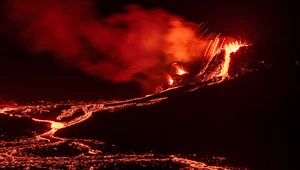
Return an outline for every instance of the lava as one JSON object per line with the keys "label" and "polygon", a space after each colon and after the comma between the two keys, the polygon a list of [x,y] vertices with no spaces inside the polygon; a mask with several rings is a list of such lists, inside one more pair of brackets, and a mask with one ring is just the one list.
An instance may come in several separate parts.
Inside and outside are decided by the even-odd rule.
{"label": "lava", "polygon": [[[169,13],[161,9],[145,9],[136,5],[129,5],[124,8],[124,12],[114,13],[109,16],[99,16],[98,11],[94,10],[94,2],[90,0],[83,1],[77,0],[72,0],[60,1],[56,0],[44,2],[37,0],[29,0],[25,1],[15,0],[7,1],[7,15],[12,24],[19,28],[15,35],[21,40],[26,43],[22,44],[30,52],[36,54],[43,52],[50,53],[55,59],[60,60],[70,66],[77,68],[90,75],[103,79],[119,83],[133,81],[139,82],[141,85],[146,84],[152,88],[145,92],[151,93],[157,84],[151,80],[160,80],[164,78],[165,74],[158,74],[164,72],[166,67],[175,61],[192,62],[204,53],[208,43],[207,40],[215,36],[206,37],[204,34],[200,39],[195,28],[198,24],[187,21],[181,17]],[[138,75],[147,75],[142,80]],[[148,71],[154,69],[158,71]]]}
{"label": "lava", "polygon": [[177,74],[180,75],[186,74],[187,73],[183,70],[182,69],[178,69]]}
{"label": "lava", "polygon": [[[58,165],[60,166],[65,164],[70,166],[79,164],[84,165],[96,162],[90,167],[101,167],[104,163],[129,162],[153,162],[157,161],[179,163],[188,168],[222,169],[221,167],[209,166],[204,163],[172,155],[167,155],[156,157],[152,153],[140,154],[103,154],[101,147],[106,144],[92,140],[59,138],[54,135],[56,131],[72,126],[91,118],[93,114],[101,114],[103,110],[113,112],[130,107],[138,107],[155,104],[169,98],[170,94],[184,93],[214,83],[220,83],[227,77],[230,64],[230,54],[237,51],[241,46],[248,45],[234,40],[224,45],[226,38],[221,38],[220,35],[212,34],[206,36],[202,33],[200,40],[194,30],[194,24],[160,10],[146,10],[136,6],[126,7],[127,13],[119,13],[99,20],[93,13],[90,5],[77,0],[71,5],[63,1],[49,1],[46,5],[42,2],[37,0],[22,1],[13,0],[9,14],[11,20],[20,26],[20,36],[26,40],[28,48],[35,53],[49,51],[57,58],[94,76],[117,82],[127,82],[136,79],[135,75],[142,73],[154,79],[160,76],[164,79],[168,75],[166,85],[161,86],[158,92],[142,97],[121,101],[106,101],[80,102],[44,103],[21,105],[0,105],[0,114],[5,114],[12,117],[29,117],[32,121],[48,123],[50,128],[47,132],[30,137],[24,140],[19,140],[10,142],[0,141],[0,158],[0,168],[22,166],[40,168],[44,166]],[[27,151],[60,146],[63,142],[82,152],[82,154],[72,157],[55,157],[51,156],[37,157]],[[193,76],[191,70],[173,61],[189,64],[201,58],[203,67],[197,75]],[[43,114],[49,113],[59,106],[64,106],[68,108],[63,110],[52,120],[44,119]],[[148,71],[153,69],[164,70],[173,63],[171,73],[158,75]],[[148,78],[146,83],[153,83]],[[82,115],[75,115],[79,110]],[[86,46],[90,47],[94,50],[89,50]],[[125,30],[119,26],[124,25]],[[27,4],[31,1],[33,5]]]}
{"label": "lava", "polygon": [[[79,158],[86,162],[102,159],[99,164],[94,164],[94,166],[100,166],[104,163],[108,163],[138,161],[147,161],[145,162],[159,161],[163,162],[170,161],[174,163],[179,163],[189,168],[223,169],[222,167],[212,166],[208,166],[204,163],[184,158],[167,155],[158,157],[151,156],[147,153],[142,155],[136,154],[125,155],[119,154],[109,154],[103,155],[102,150],[92,147],[96,145],[105,145],[97,143],[100,141],[72,139],[56,137],[55,134],[58,130],[74,125],[87,120],[94,114],[99,114],[105,110],[113,112],[130,107],[140,107],[157,103],[167,99],[172,92],[176,93],[181,92],[190,92],[195,89],[214,83],[219,83],[223,81],[228,74],[228,70],[230,65],[230,54],[237,51],[241,46],[247,46],[247,43],[241,43],[236,41],[223,45],[218,38],[211,42],[207,49],[206,55],[209,56],[209,61],[203,69],[195,76],[190,75],[181,64],[175,63],[172,66],[173,69],[168,77],[168,86],[162,89],[157,93],[152,94],[137,98],[121,101],[112,101],[74,102],[70,101],[58,103],[44,102],[37,104],[17,105],[10,104],[0,105],[0,114],[5,114],[11,117],[30,117],[32,121],[49,123],[50,130],[41,134],[37,134],[24,140],[10,142],[0,141],[0,146],[11,146],[0,148],[0,159],[7,161],[13,158],[16,162],[2,164],[0,162],[0,167],[6,167],[25,166],[30,167],[33,165],[25,163],[29,160],[35,161],[35,165],[43,166],[47,164],[42,164],[41,160],[34,157],[26,157],[18,156],[16,150],[20,150],[22,154],[27,154],[26,150],[37,149],[47,147],[57,146],[69,142],[72,147],[86,152],[79,156],[73,158],[69,157],[60,160],[61,165],[76,161]],[[51,113],[52,109],[58,109],[61,105],[68,109],[62,109],[60,113],[53,120],[43,119],[41,115]],[[56,164],[57,159],[50,156],[43,159],[49,164]],[[83,115],[75,115],[79,111],[83,111]],[[181,81],[186,78],[190,79],[194,81]]]}
{"label": "lava", "polygon": [[[207,47],[205,54],[206,60],[203,62],[207,62],[206,66],[198,73],[195,77],[187,76],[188,72],[184,70],[182,65],[176,62],[172,64],[172,68],[171,73],[167,78],[167,85],[172,86],[185,85],[186,83],[185,79],[195,80],[193,82],[200,82],[204,83],[206,82],[213,81],[209,84],[214,84],[219,83],[225,80],[225,78],[229,77],[228,72],[230,64],[230,57],[231,53],[236,52],[239,48],[243,46],[247,46],[247,43],[237,42],[239,41],[233,41],[228,43],[224,45],[225,39],[221,41],[218,34],[215,39],[211,40]],[[162,91],[157,88],[156,91]]]}
{"label": "lava", "polygon": [[[102,102],[98,101],[92,102],[79,102],[53,103],[29,105],[20,105],[16,106],[6,105],[0,105],[0,114],[5,114],[10,116],[12,112],[19,112],[14,116],[23,117],[31,117],[33,121],[40,122],[51,123],[51,128],[49,131],[24,140],[18,140],[10,142],[0,141],[0,149],[0,168],[17,167],[27,167],[44,168],[48,166],[54,166],[58,168],[62,166],[70,166],[75,164],[83,167],[92,162],[93,162],[92,167],[101,167],[106,166],[103,164],[114,164],[118,161],[120,165],[129,162],[158,162],[165,163],[170,161],[174,163],[180,163],[186,167],[195,168],[204,168],[213,169],[217,166],[207,166],[207,164],[172,155],[168,155],[156,157],[153,153],[137,154],[104,154],[98,147],[104,147],[105,143],[97,141],[85,139],[71,139],[55,137],[55,133],[56,131],[78,123],[83,121],[90,117],[92,113],[96,113],[102,110],[109,110],[114,111],[128,107],[137,106],[143,106],[156,103],[166,99],[168,97],[161,98],[150,96],[145,97],[122,101],[112,101]],[[83,153],[74,157],[60,157],[60,158],[49,156],[34,156],[39,150],[43,150],[44,147],[50,149],[53,147],[58,147],[67,142],[72,148],[83,151]],[[70,109],[62,110],[60,115],[56,117],[57,121],[53,121],[35,118],[37,112],[42,113],[52,112],[50,111],[60,105],[70,106]],[[71,120],[63,122],[58,122],[64,117],[71,116],[76,109],[82,109],[84,112],[84,116],[75,117]]]}
{"label": "lava", "polygon": [[[73,165],[74,163],[84,167],[88,164],[96,168],[102,167],[106,164],[120,164],[130,162],[147,162],[156,164],[158,162],[167,163],[165,162],[178,163],[184,167],[189,168],[222,169],[227,169],[227,167],[209,166],[205,163],[179,156],[169,155],[161,155],[158,157],[150,153],[138,154],[134,153],[128,154],[111,154],[103,152],[104,142],[85,139],[73,139],[56,137],[55,134],[58,130],[75,125],[88,119],[94,114],[101,114],[103,110],[113,112],[130,107],[138,107],[155,104],[169,98],[170,94],[183,93],[189,92],[194,89],[203,87],[205,85],[210,85],[210,83],[206,83],[207,79],[212,81],[218,75],[224,75],[223,69],[227,73],[230,61],[230,53],[235,52],[242,46],[246,46],[246,44],[236,42],[232,42],[221,47],[213,47],[212,51],[216,54],[211,57],[210,61],[206,66],[198,75],[189,77],[196,81],[187,82],[179,86],[175,84],[178,78],[182,78],[186,76],[190,76],[186,70],[179,64],[173,65],[175,69],[173,73],[174,78],[168,75],[168,87],[162,90],[158,93],[150,94],[143,97],[120,101],[86,101],[76,102],[70,101],[54,103],[48,102],[20,105],[0,105],[0,114],[6,114],[7,116],[26,117],[30,117],[32,121],[49,123],[50,130],[26,139],[13,141],[0,141],[0,150],[0,168],[5,167],[14,167],[18,166],[31,167],[57,166],[58,168],[66,165],[69,166]],[[34,156],[34,153],[44,148],[49,149],[53,147],[57,148],[66,143],[74,149],[79,150],[83,153],[73,157],[61,157],[58,159],[54,156]],[[52,120],[45,119],[40,115],[51,113],[53,109],[56,109],[63,106],[63,110]],[[224,76],[220,76],[220,80],[214,83],[219,83],[224,80]],[[74,114],[79,111],[83,111],[82,115]],[[222,49],[225,53],[223,57]],[[214,43],[214,46],[219,46]]]}
{"label": "lava", "polygon": [[[55,132],[68,126],[76,124],[85,120],[90,117],[92,113],[98,113],[102,110],[109,110],[116,109],[113,111],[131,106],[143,106],[156,103],[166,99],[166,97],[160,98],[153,96],[147,96],[145,97],[122,101],[111,101],[103,102],[99,101],[91,102],[80,102],[50,103],[45,104],[23,105],[14,106],[6,105],[0,105],[0,114],[5,114],[10,115],[10,112],[15,111],[19,113],[15,116],[30,116],[33,121],[51,123],[51,130],[45,133],[36,136],[32,138],[28,138],[24,140],[18,140],[10,142],[0,141],[0,149],[0,168],[13,168],[17,167],[32,168],[45,168],[50,167],[54,168],[69,167],[76,165],[76,168],[81,167],[99,168],[111,165],[115,167],[117,162],[119,165],[131,163],[141,164],[139,162],[147,162],[153,164],[172,164],[169,166],[176,166],[177,163],[186,168],[224,169],[229,169],[229,167],[210,166],[203,162],[196,161],[188,158],[175,155],[161,155],[157,156],[152,153],[135,154],[137,153],[124,154],[120,153],[116,154],[103,153],[100,148],[104,149],[106,144],[100,141],[85,139],[72,139],[55,137]],[[75,117],[71,120],[65,122],[53,121],[34,118],[38,110],[41,114],[50,111],[60,105],[70,106],[70,109],[64,110],[55,118],[62,120],[62,117],[72,115],[75,109],[83,109],[86,116]],[[75,156],[63,156],[59,157],[48,155],[50,156],[36,156],[45,149],[49,150],[54,149],[55,151],[64,144],[66,143],[74,149],[79,150],[83,153]]]}
{"label": "lava", "polygon": [[237,41],[224,45],[226,46],[224,46],[225,54],[225,60],[220,73],[218,76],[220,76],[224,77],[228,76],[228,72],[230,61],[230,55],[232,52],[236,52],[241,46],[246,46],[246,44],[243,44]]}
{"label": "lava", "polygon": [[[36,0],[29,0],[25,1],[15,0],[7,1],[7,15],[12,24],[19,28],[15,34],[23,45],[30,52],[37,54],[45,52],[69,66],[78,68],[89,75],[117,83],[134,81],[140,84],[141,89],[147,93],[151,93],[162,79],[164,79],[168,71],[166,68],[175,62],[192,63],[201,59],[204,65],[209,63],[223,45],[225,38],[219,34],[211,33],[204,26],[205,24],[193,23],[185,20],[181,17],[169,13],[161,9],[145,9],[139,6],[131,5],[124,7],[124,12],[114,13],[109,16],[99,16],[98,12],[94,10],[94,3],[90,0],[82,1],[78,0],[70,1],[71,0],[61,1],[53,0],[46,3]],[[217,73],[213,76],[225,76],[229,61],[226,59],[224,68],[221,73]],[[184,75],[188,71],[178,67],[178,75]]]}
{"label": "lava", "polygon": [[173,85],[174,81],[171,76],[168,76],[168,83],[169,85]]}
{"label": "lava", "polygon": [[183,75],[188,73],[181,67],[177,66],[177,69],[176,74],[179,75]]}

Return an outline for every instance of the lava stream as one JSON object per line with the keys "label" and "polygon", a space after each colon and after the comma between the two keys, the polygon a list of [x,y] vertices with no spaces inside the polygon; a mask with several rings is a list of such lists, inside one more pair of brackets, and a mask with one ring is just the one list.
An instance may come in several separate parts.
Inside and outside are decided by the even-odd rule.
{"label": "lava stream", "polygon": [[241,46],[246,46],[246,44],[243,44],[237,41],[235,42],[234,42],[227,44],[224,46],[225,54],[225,58],[224,63],[222,67],[222,69],[219,75],[217,76],[222,76],[224,78],[228,76],[228,72],[230,61],[230,55],[232,52],[236,52]]}
{"label": "lava stream", "polygon": [[[11,142],[2,142],[0,141],[2,148],[0,148],[0,159],[6,160],[15,159],[16,161],[13,166],[25,165],[28,160],[39,162],[40,163],[38,159],[31,157],[13,156],[17,154],[16,150],[20,151],[32,148],[40,148],[44,147],[57,146],[63,143],[69,142],[72,147],[78,148],[81,150],[88,150],[85,153],[75,157],[68,157],[60,159],[60,164],[67,164],[71,161],[74,162],[79,158],[83,160],[83,162],[88,162],[91,160],[97,160],[101,159],[100,167],[103,162],[109,162],[122,161],[120,162],[144,161],[148,162],[155,161],[169,161],[181,164],[188,168],[222,169],[221,167],[213,166],[208,166],[204,163],[188,159],[167,155],[161,157],[149,156],[149,154],[140,155],[136,154],[128,155],[117,155],[111,154],[103,155],[101,149],[96,149],[85,143],[90,142],[94,143],[99,141],[60,138],[55,136],[55,132],[59,130],[82,122],[90,118],[94,114],[98,114],[102,113],[101,111],[107,110],[112,112],[129,107],[136,107],[154,104],[168,98],[171,94],[175,94],[179,92],[188,92],[194,89],[209,85],[207,82],[219,77],[220,79],[213,83],[221,83],[228,75],[228,71],[230,63],[230,54],[237,51],[241,46],[245,46],[247,45],[239,42],[232,42],[223,46],[218,37],[208,45],[206,54],[208,59],[206,65],[197,76],[192,77],[195,83],[184,82],[183,84],[178,84],[179,79],[191,76],[184,67],[176,63],[175,67],[175,71],[173,75],[168,75],[168,88],[162,90],[158,93],[151,94],[144,97],[135,98],[121,101],[114,101],[77,102],[54,103],[27,105],[0,105],[0,114],[4,114],[17,117],[29,117],[36,122],[44,122],[50,124],[50,130],[41,134],[36,135],[32,138]],[[49,120],[38,117],[35,114],[51,113],[51,109],[57,108],[59,106],[68,106],[70,109],[65,109],[53,120]],[[53,157],[46,157],[43,161],[52,164],[56,163],[57,159]],[[80,110],[84,114],[77,116],[75,113]],[[222,51],[226,52],[224,56],[220,55]],[[8,165],[0,164],[0,168]],[[68,117],[68,121],[64,119]],[[7,145],[11,147],[4,147]]]}

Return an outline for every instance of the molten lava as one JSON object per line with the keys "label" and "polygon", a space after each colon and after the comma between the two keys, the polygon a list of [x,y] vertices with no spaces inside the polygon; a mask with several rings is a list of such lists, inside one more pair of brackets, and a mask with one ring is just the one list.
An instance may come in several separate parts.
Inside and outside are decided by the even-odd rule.
{"label": "molten lava", "polygon": [[168,81],[168,85],[171,86],[177,86],[178,84],[178,79],[180,79],[180,77],[185,77],[183,76],[188,74],[188,72],[184,70],[183,66],[182,66],[177,63],[173,63],[172,66],[173,67],[170,74],[167,79]]}
{"label": "molten lava", "polygon": [[219,75],[217,76],[222,76],[224,78],[228,76],[228,72],[230,61],[230,55],[232,52],[236,52],[241,46],[246,46],[246,45],[241,43],[237,41],[236,42],[232,42],[228,44],[227,43],[224,47],[225,53],[225,58],[223,66],[221,71]]}
{"label": "molten lava", "polygon": [[199,72],[197,76],[193,77],[187,76],[188,72],[183,68],[183,66],[177,63],[173,63],[171,73],[168,77],[168,85],[172,86],[183,85],[187,83],[186,79],[193,79],[197,82],[201,82],[203,83],[208,82],[219,83],[223,81],[227,77],[229,77],[228,72],[230,64],[230,54],[237,51],[241,46],[247,46],[247,44],[236,41],[230,42],[224,45],[225,38],[220,44],[220,39],[218,36],[211,40],[207,47],[206,51],[204,54],[205,61],[207,62],[206,66]]}
{"label": "molten lava", "polygon": [[64,128],[64,124],[59,122],[51,122],[51,128],[56,130],[59,129]]}
{"label": "molten lava", "polygon": [[[155,156],[151,153],[141,154],[109,154],[101,151],[104,146],[100,141],[85,139],[60,138],[55,136],[56,131],[78,124],[91,118],[93,114],[101,114],[106,111],[113,112],[130,107],[138,107],[150,105],[160,102],[181,93],[190,92],[205,85],[222,82],[228,75],[230,64],[230,54],[246,44],[234,41],[224,43],[225,39],[216,34],[205,35],[206,30],[199,36],[194,29],[196,25],[162,10],[143,9],[137,6],[128,6],[125,13],[119,13],[106,17],[97,16],[98,11],[93,11],[93,4],[89,1],[72,0],[72,4],[68,1],[51,1],[43,2],[39,0],[29,0],[25,1],[11,0],[8,12],[9,19],[19,27],[17,34],[29,50],[34,53],[49,52],[58,59],[91,75],[115,82],[126,82],[134,80],[147,85],[154,80],[163,80],[166,74],[158,74],[166,71],[164,67],[174,63],[165,83],[157,88],[158,94],[150,94],[143,97],[121,101],[111,100],[113,101],[77,102],[56,103],[25,105],[1,105],[1,103],[8,104],[0,98],[0,113],[16,118],[29,117],[31,121],[52,124],[45,132],[36,134],[34,130],[30,131],[32,135],[23,140],[9,142],[0,140],[0,169],[10,167],[15,168],[19,166],[41,168],[60,165],[87,165],[92,169],[99,167],[104,167],[106,162],[146,162],[169,161],[181,164],[183,167],[201,169],[221,169],[215,166],[209,166],[204,163],[171,155]],[[36,156],[31,152],[42,148],[51,149],[54,145],[55,150],[66,143],[73,149],[82,153],[72,157]],[[173,62],[192,63],[201,59],[201,71],[193,77],[193,70]],[[59,113],[53,120],[49,120],[47,114],[55,114]],[[138,79],[141,74],[146,75],[147,79]],[[61,105],[63,109],[58,109]],[[79,115],[75,113],[83,113]]]}
{"label": "molten lava", "polygon": [[[248,45],[236,42],[232,42],[223,46],[222,48],[215,44],[213,46],[218,48],[212,50],[215,54],[206,66],[198,75],[194,76],[186,71],[180,64],[173,64],[171,72],[168,76],[167,83],[167,90],[164,86],[160,87],[157,94],[151,94],[143,97],[120,101],[98,101],[90,102],[86,101],[76,102],[71,101],[55,103],[50,102],[24,105],[14,105],[10,104],[4,105],[0,105],[0,114],[4,114],[11,117],[29,117],[35,122],[43,122],[52,125],[43,131],[37,134],[35,130],[30,130],[26,139],[11,141],[0,141],[0,169],[10,167],[23,166],[30,167],[61,166],[77,164],[83,166],[90,165],[93,161],[93,167],[103,167],[106,162],[114,164],[132,162],[152,162],[157,163],[158,161],[165,162],[179,163],[180,165],[189,169],[224,169],[216,166],[209,166],[205,163],[192,160],[182,156],[166,155],[161,155],[158,157],[152,153],[138,154],[135,153],[127,154],[106,153],[104,142],[95,140],[57,137],[55,134],[59,129],[63,129],[78,124],[91,118],[93,114],[101,114],[107,111],[113,112],[130,107],[138,107],[150,105],[160,102],[178,94],[189,92],[201,87],[215,83],[221,83],[227,73],[230,65],[230,53],[235,52],[242,46]],[[58,159],[56,155],[50,155],[44,156],[44,148],[48,150],[54,149],[55,153],[61,153],[59,148],[63,148],[66,143],[69,147],[81,153],[77,156],[71,157],[65,156]],[[49,121],[47,114],[55,114],[59,110],[58,114]],[[185,79],[193,79],[193,81],[185,81]],[[77,112],[82,112],[83,114],[78,115]],[[37,154],[43,154],[42,158]],[[216,81],[214,81],[215,78],[220,78]]]}
{"label": "molten lava", "polygon": [[174,81],[171,76],[168,76],[168,83],[169,85],[173,85]]}
{"label": "molten lava", "polygon": [[177,75],[183,75],[188,73],[182,69],[184,68],[177,68]]}

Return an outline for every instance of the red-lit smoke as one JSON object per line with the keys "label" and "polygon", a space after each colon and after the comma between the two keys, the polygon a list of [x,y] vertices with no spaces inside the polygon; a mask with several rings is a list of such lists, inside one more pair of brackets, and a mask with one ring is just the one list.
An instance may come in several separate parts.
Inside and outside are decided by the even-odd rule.
{"label": "red-lit smoke", "polygon": [[91,75],[116,82],[125,82],[133,80],[141,82],[144,86],[150,82],[154,83],[159,80],[165,79],[165,74],[164,69],[175,61],[190,62],[204,53],[207,46],[205,42],[197,37],[195,30],[196,25],[186,21],[179,17],[158,9],[147,10],[135,5],[126,6],[126,13],[116,13],[108,17],[100,17],[95,13],[92,1],[72,0],[9,0],[7,8],[9,18],[17,25],[20,31],[21,39],[30,51],[37,53],[46,51],[50,52],[59,59],[78,68]]}
{"label": "red-lit smoke", "polygon": [[0,105],[5,104],[16,104],[16,102],[12,100],[6,100],[0,97]]}

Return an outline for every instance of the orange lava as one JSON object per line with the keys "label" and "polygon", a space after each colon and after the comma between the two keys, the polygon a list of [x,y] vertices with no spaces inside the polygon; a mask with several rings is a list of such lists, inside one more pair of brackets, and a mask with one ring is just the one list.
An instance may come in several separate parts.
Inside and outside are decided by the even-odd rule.
{"label": "orange lava", "polygon": [[175,82],[174,81],[170,75],[168,79],[168,84],[171,85]]}
{"label": "orange lava", "polygon": [[[175,74],[180,76],[183,75],[188,74],[188,72],[187,71],[183,69],[184,68],[176,63],[173,63],[172,66],[174,66],[175,70]],[[172,76],[169,75],[168,76],[168,83],[169,85],[173,85],[174,83],[174,78],[173,80]],[[171,73],[173,76],[174,73],[173,74]]]}
{"label": "orange lava", "polygon": [[230,55],[232,52],[236,52],[241,46],[245,46],[245,44],[243,44],[237,41],[224,45],[226,46],[224,46],[225,54],[225,60],[220,73],[218,76],[222,76],[224,78],[228,76],[228,72],[230,60]]}
{"label": "orange lava", "polygon": [[[138,106],[144,106],[158,102],[159,102],[168,98],[167,96],[160,98],[148,96],[148,97],[135,98],[123,101],[115,101],[75,102],[69,101],[65,103],[52,103],[32,105],[4,106],[0,106],[0,114],[5,114],[9,116],[30,117],[33,121],[49,123],[51,124],[51,130],[42,134],[38,134],[33,137],[28,136],[28,138],[14,141],[0,141],[0,169],[15,169],[15,167],[25,167],[25,169],[29,169],[33,168],[42,169],[45,167],[52,167],[56,169],[62,169],[62,167],[74,167],[74,165],[82,167],[86,167],[99,169],[103,168],[108,164],[122,165],[128,162],[133,163],[140,164],[140,162],[148,162],[151,164],[157,164],[158,162],[170,164],[170,162],[178,164],[186,169],[227,169],[227,167],[211,166],[203,162],[195,161],[179,155],[161,155],[158,157],[151,153],[135,154],[137,153],[124,154],[120,153],[114,154],[103,152],[101,148],[105,149],[106,144],[100,141],[87,139],[65,138],[56,137],[55,133],[58,129],[62,129],[79,123],[84,121],[91,117],[93,113],[96,114],[100,114],[100,111],[107,110],[113,112],[124,108]],[[60,156],[60,157],[44,154],[43,148],[49,149],[50,151],[55,150],[55,153],[61,153],[64,149],[60,150],[64,144],[68,144],[69,147],[81,153],[76,156]],[[40,115],[50,113],[59,106],[70,106],[69,109],[63,109],[60,114],[56,117],[56,121],[41,118]],[[84,115],[74,116],[74,113],[79,110],[83,110]],[[64,122],[65,117],[71,118],[73,119]],[[39,113],[39,119],[34,117]],[[173,81],[171,77],[169,79]]]}
{"label": "orange lava", "polygon": [[[217,68],[206,76],[207,77],[203,79],[203,81],[207,81],[211,79],[213,79],[217,77],[221,77],[220,81],[214,83],[219,83],[223,81],[227,76],[228,78],[228,72],[230,61],[230,55],[232,52],[236,52],[239,48],[243,46],[247,46],[247,44],[246,43],[242,43],[238,41],[233,41],[224,45],[225,39],[221,41],[219,37],[219,35],[218,34],[215,38],[210,41],[204,54],[205,59],[206,58],[207,62],[206,66],[203,68],[197,76],[204,75],[209,66],[211,62],[213,62],[214,57],[222,50],[226,51],[225,52],[224,61],[220,64],[218,68]],[[181,75],[188,74],[188,72],[184,70],[182,66],[177,64],[178,63],[175,63],[171,66],[174,66],[176,70],[176,75]],[[173,86],[174,82],[174,81],[170,75],[168,77],[168,84]]]}
{"label": "orange lava", "polygon": [[182,69],[184,68],[179,68],[178,66],[177,71],[176,75],[177,74],[178,75],[183,75],[188,73],[184,70]]}
{"label": "orange lava", "polygon": [[51,128],[53,129],[57,129],[55,130],[59,129],[64,128],[64,124],[59,122],[51,122]]}

